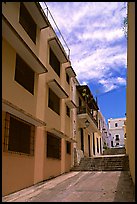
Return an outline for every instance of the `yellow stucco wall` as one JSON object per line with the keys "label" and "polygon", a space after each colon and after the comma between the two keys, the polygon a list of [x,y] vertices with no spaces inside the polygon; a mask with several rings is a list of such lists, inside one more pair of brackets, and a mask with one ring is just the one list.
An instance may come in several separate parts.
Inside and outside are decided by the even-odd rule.
{"label": "yellow stucco wall", "polygon": [[[16,154],[14,153],[2,152],[2,195],[6,195],[8,194],[32,185],[33,185],[34,181],[34,156],[28,156]],[[2,112],[2,146],[3,148],[4,138],[5,118],[5,112]]]}
{"label": "yellow stucco wall", "polygon": [[127,117],[127,124],[126,128],[127,136],[127,152],[129,156],[129,161],[130,171],[134,184],[135,182],[135,2],[128,2],[128,44],[127,63],[128,67],[127,72],[127,111],[126,115]]}
{"label": "yellow stucco wall", "polygon": [[33,115],[34,116],[36,116],[36,109],[37,91],[37,75],[35,75],[35,82],[34,91],[34,95],[33,95],[30,93],[22,86],[14,80],[15,70],[16,57],[16,53],[15,51],[6,40],[3,39],[2,42],[2,68],[3,66],[2,73],[2,98],[3,98],[9,101],[20,108]]}

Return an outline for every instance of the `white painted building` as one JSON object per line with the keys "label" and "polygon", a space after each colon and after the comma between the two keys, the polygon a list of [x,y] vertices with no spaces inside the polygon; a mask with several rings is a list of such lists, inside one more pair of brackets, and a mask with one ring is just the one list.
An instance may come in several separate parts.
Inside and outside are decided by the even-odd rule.
{"label": "white painted building", "polygon": [[99,110],[98,112],[98,118],[99,130],[101,131],[102,137],[102,144],[103,148],[102,148],[103,150],[105,146],[110,148],[111,146],[111,140],[109,132],[108,126],[105,119],[103,115]]}
{"label": "white painted building", "polygon": [[108,123],[109,131],[111,135],[111,147],[115,147],[124,146],[124,121],[126,120],[125,116],[124,118],[119,118],[111,119],[113,118],[108,119]]}

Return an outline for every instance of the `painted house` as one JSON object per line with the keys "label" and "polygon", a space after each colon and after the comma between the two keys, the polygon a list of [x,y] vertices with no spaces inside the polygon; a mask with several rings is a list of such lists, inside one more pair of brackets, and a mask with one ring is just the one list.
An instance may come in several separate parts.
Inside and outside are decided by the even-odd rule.
{"label": "painted house", "polygon": [[109,131],[112,137],[112,146],[116,147],[123,146],[124,146],[124,123],[126,119],[125,117],[121,118],[117,118],[111,119],[113,118],[108,119],[108,121]]}
{"label": "painted house", "polygon": [[109,149],[111,146],[111,138],[110,140],[111,136],[109,132],[108,126],[104,117],[100,110],[98,112],[98,127],[101,132],[102,138],[102,148],[103,150],[108,147]]}

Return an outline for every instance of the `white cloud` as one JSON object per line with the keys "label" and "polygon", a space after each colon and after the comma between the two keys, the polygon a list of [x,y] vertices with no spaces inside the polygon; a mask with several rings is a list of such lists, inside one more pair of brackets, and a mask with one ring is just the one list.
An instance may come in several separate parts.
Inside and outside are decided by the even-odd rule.
{"label": "white cloud", "polygon": [[107,91],[126,84],[126,76],[121,75],[127,66],[126,41],[123,30],[122,29],[124,17],[126,16],[125,2],[61,2],[46,2],[60,30],[70,49],[71,56],[70,54],[71,63],[76,73],[78,78],[82,83],[86,83],[90,82],[94,80],[97,83],[101,83],[106,92]]}

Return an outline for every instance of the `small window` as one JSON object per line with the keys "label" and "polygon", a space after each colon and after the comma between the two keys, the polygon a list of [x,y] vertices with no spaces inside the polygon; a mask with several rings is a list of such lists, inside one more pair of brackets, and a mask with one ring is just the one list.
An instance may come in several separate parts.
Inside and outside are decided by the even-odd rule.
{"label": "small window", "polygon": [[118,127],[118,125],[119,124],[115,123],[115,127]]}
{"label": "small window", "polygon": [[32,94],[34,94],[34,80],[35,74],[34,72],[26,63],[17,53],[16,55],[16,60],[15,75],[15,81],[16,81]]}
{"label": "small window", "polygon": [[67,154],[71,154],[71,143],[67,141],[66,142],[66,150]]}
{"label": "small window", "polygon": [[66,80],[68,83],[69,85],[70,83],[70,78],[67,72],[66,74]]}
{"label": "small window", "polygon": [[8,113],[6,113],[5,126],[5,130],[4,147],[4,151],[14,152],[16,153],[23,154],[34,155],[34,136],[35,126],[28,123]]}
{"label": "small window", "polygon": [[47,157],[49,157],[57,159],[59,159],[60,161],[61,157],[61,138],[58,137],[51,133],[47,132]]}
{"label": "small window", "polygon": [[25,30],[34,43],[36,43],[36,28],[37,28],[36,24],[26,8],[23,3],[20,3],[20,13],[19,22]]}
{"label": "small window", "polygon": [[50,55],[49,62],[51,66],[57,74],[60,78],[60,62],[50,47]]}
{"label": "small window", "polygon": [[120,145],[118,144],[120,143],[116,143],[116,146]]}
{"label": "small window", "polygon": [[67,105],[66,107],[66,113],[69,118],[70,116],[70,109]]}
{"label": "small window", "polygon": [[119,140],[119,135],[116,135],[116,140]]}
{"label": "small window", "polygon": [[49,87],[49,92],[48,105],[49,109],[50,108],[59,115],[60,115],[60,99]]}
{"label": "small window", "polygon": [[99,142],[97,137],[97,151],[99,154]]}

